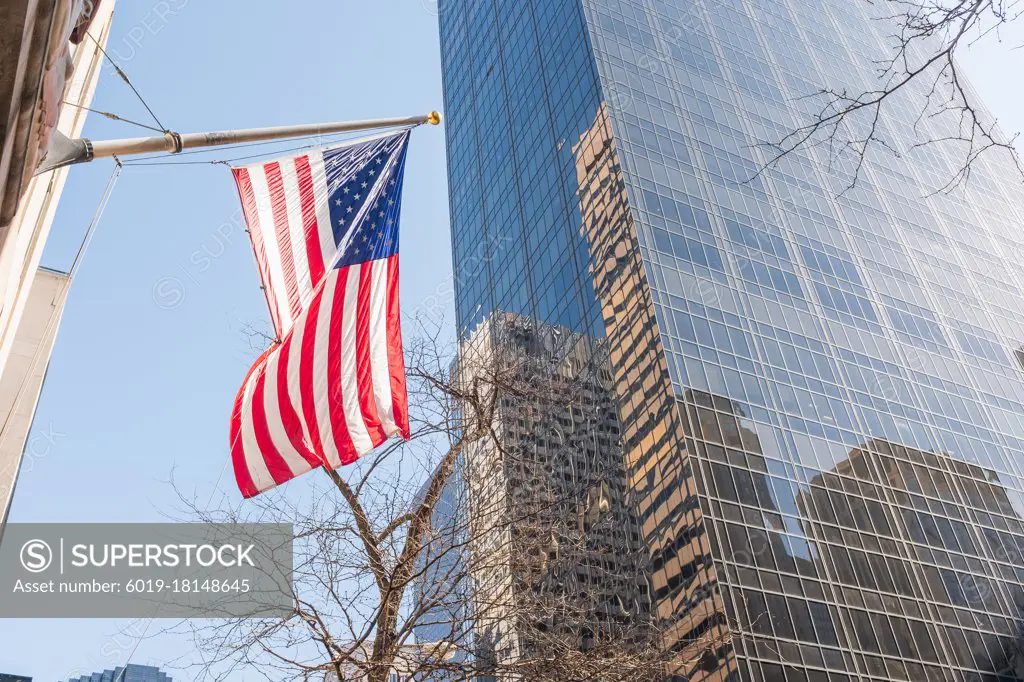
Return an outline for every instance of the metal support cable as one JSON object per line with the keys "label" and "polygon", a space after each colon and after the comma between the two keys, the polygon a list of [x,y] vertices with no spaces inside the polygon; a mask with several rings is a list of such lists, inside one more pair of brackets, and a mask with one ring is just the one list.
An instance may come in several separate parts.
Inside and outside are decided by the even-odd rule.
{"label": "metal support cable", "polygon": [[[200,154],[210,154],[220,151],[233,151],[247,148],[271,145],[278,145],[287,143],[289,139],[279,139],[255,142],[237,143],[215,148],[201,148],[185,150],[176,154],[160,153],[137,157],[124,161],[125,166],[138,165],[150,165],[143,162]],[[289,140],[300,140],[312,138],[320,138],[327,144],[343,140],[342,136],[349,133],[334,133],[326,135],[310,135],[294,137]],[[297,146],[290,149],[271,150],[265,153],[272,153],[287,152],[293,149],[301,149],[319,145],[309,145]],[[200,161],[196,163],[215,163],[212,161]]]}
{"label": "metal support cable", "polygon": [[[263,157],[269,154],[285,154],[328,145],[345,140],[340,137],[348,133],[337,133],[325,136],[321,135],[303,136],[291,139],[298,140],[316,138],[317,142],[253,154],[222,159],[204,160],[187,160],[183,161],[173,160],[162,161],[158,160],[192,154],[211,153],[217,149],[197,149],[171,154],[156,154],[125,161],[124,166],[163,166],[186,165],[230,165],[237,162]],[[260,142],[240,143],[226,148],[235,150],[266,145],[280,144],[286,140],[273,140]],[[408,126],[397,130],[410,130],[416,126]]]}
{"label": "metal support cable", "polygon": [[72,102],[64,101],[61,104],[100,115],[111,120],[128,123],[145,129],[161,133],[164,132],[162,129],[125,118],[111,112],[108,112],[77,104]]}
{"label": "metal support cable", "polygon": [[136,88],[127,75],[109,55],[100,43],[91,33],[86,33],[105,58],[112,66],[121,79],[129,86],[136,96],[146,109],[159,127],[159,132],[167,132],[168,128],[162,124],[162,123]]}
{"label": "metal support cable", "polygon": [[76,255],[69,272],[69,277],[72,281],[81,263],[83,257],[90,244],[96,229],[102,217],[117,180],[123,169],[123,163],[115,156],[115,167],[105,187],[99,203]]}
{"label": "metal support cable", "polygon": [[[93,216],[71,268],[68,273],[69,282],[68,287],[72,283],[83,256],[102,216],[117,179],[121,173],[122,165],[118,160],[115,168],[110,177],[105,188],[99,204]],[[17,390],[11,411],[6,416],[0,429],[0,445],[4,442],[8,434],[17,407],[23,396],[28,384],[30,373],[26,373]],[[53,331],[60,316],[56,316],[50,319],[42,337],[47,338]],[[37,348],[28,367],[33,367],[39,360],[42,347]]]}

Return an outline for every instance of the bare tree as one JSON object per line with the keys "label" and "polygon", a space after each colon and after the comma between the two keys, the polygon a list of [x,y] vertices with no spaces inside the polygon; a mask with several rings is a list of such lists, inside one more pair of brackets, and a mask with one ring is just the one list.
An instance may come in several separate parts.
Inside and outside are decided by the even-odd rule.
{"label": "bare tree", "polygon": [[[765,168],[773,167],[788,155],[802,149],[824,149],[831,169],[838,165],[849,172],[849,189],[858,181],[867,155],[875,148],[900,155],[929,146],[941,145],[953,159],[953,167],[940,191],[948,190],[967,182],[980,157],[995,150],[1004,151],[1023,180],[1024,167],[1014,146],[1017,135],[1006,136],[980,103],[966,81],[957,57],[961,50],[983,39],[998,39],[1002,28],[1019,19],[1024,8],[1021,0],[855,0],[866,5],[881,25],[891,29],[889,54],[873,61],[876,67],[873,81],[864,83],[830,84],[799,99],[808,106],[805,120],[779,140],[767,145],[770,151]],[[901,142],[891,133],[894,126],[906,127],[908,142]]]}
{"label": "bare tree", "polygon": [[664,649],[650,605],[627,505],[614,409],[600,370],[604,363],[585,339],[553,330],[543,336],[549,345],[539,354],[537,338],[525,344],[524,323],[504,324],[497,336],[462,343],[457,364],[436,335],[425,334],[406,349],[413,439],[392,442],[351,467],[312,476],[238,506],[207,512],[191,504],[191,515],[210,522],[293,522],[295,535],[293,609],[286,618],[208,620],[191,626],[204,658],[202,673],[215,680],[242,666],[273,679],[386,681],[393,670],[417,680],[641,681],[662,679],[667,662],[678,664],[679,653]]}

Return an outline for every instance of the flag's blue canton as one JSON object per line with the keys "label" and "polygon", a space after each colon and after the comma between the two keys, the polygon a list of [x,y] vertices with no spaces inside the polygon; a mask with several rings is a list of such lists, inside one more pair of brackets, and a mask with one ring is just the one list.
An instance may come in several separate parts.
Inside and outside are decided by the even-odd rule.
{"label": "flag's blue canton", "polygon": [[407,134],[383,138],[355,146],[324,150],[323,154],[329,191],[329,205],[335,241],[343,249],[335,267],[342,267],[388,257],[398,252],[399,223],[403,174],[408,138]]}

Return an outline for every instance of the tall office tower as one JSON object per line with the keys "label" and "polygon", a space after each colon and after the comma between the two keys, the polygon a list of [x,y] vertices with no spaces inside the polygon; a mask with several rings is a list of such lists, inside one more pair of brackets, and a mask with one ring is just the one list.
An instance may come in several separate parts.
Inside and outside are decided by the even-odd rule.
{"label": "tall office tower", "polygon": [[893,25],[867,16],[873,3],[793,0],[443,0],[439,9],[449,144],[450,194],[458,324],[466,339],[494,311],[507,311],[587,335],[605,346],[618,402],[623,462],[647,553],[653,604],[668,645],[686,654],[669,674],[697,679],[788,681],[1019,679],[1024,613],[1024,379],[1023,210],[1010,161],[993,152],[978,159],[966,188],[933,194],[957,170],[960,148],[941,145],[914,148],[914,133],[941,139],[950,120],[925,116],[912,131],[927,84],[911,84],[878,122],[889,149],[868,152],[853,188],[849,158],[830,163],[826,149],[801,150],[759,176],[765,148],[807,120],[814,103],[800,98],[822,88],[860,92],[875,86],[876,60],[888,56]]}
{"label": "tall office tower", "polygon": [[[467,498],[461,459],[442,491],[433,512],[424,542],[425,550],[417,557],[412,608],[419,613],[413,633],[417,645],[448,643],[453,647],[453,659],[462,662],[472,650],[471,609],[472,590],[467,561],[468,557]],[[423,486],[414,501],[414,505],[422,504],[437,473],[436,471]],[[456,675],[448,675],[449,679],[456,679]]]}
{"label": "tall office tower", "polygon": [[610,373],[589,337],[518,314],[495,312],[475,330],[461,347],[460,384],[481,385],[496,405],[489,437],[471,444],[464,453],[463,480],[466,505],[458,516],[465,518],[465,574],[472,589],[470,605],[475,657],[480,671],[500,679],[564,679],[564,673],[583,674],[572,655],[583,650],[603,659],[650,644],[653,632],[637,524],[625,499],[626,483],[622,464],[616,404],[612,398]]}

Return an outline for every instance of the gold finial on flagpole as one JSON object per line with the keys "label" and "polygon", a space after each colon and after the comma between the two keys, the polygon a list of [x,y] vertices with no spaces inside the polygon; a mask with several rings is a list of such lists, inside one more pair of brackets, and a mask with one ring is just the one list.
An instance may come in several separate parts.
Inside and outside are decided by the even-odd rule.
{"label": "gold finial on flagpole", "polygon": [[432,125],[439,125],[442,119],[441,115],[438,111],[433,111],[428,114],[427,122]]}

